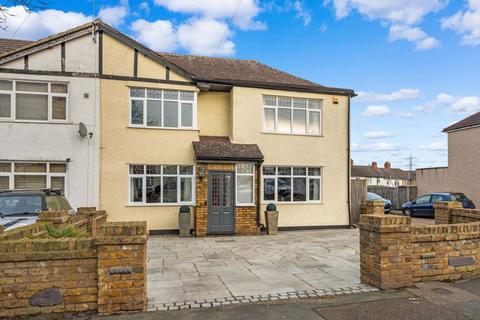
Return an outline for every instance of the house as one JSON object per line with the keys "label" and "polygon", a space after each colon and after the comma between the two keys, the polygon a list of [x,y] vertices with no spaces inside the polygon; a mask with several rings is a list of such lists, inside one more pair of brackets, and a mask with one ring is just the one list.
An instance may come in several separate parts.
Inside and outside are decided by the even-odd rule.
{"label": "house", "polygon": [[[62,188],[73,206],[98,206],[99,166],[99,141],[100,137],[99,112],[99,79],[91,76],[96,73],[97,66],[96,53],[99,47],[95,34],[92,38],[91,26],[76,28],[49,38],[34,42],[4,39],[0,41],[0,189],[25,189]],[[90,134],[82,138],[78,132],[82,122]]]}
{"label": "house", "polygon": [[[283,228],[307,228],[349,225],[349,116],[350,98],[355,95],[354,90],[326,87],[294,76],[255,61],[159,53],[153,51],[97,19],[92,23],[50,37],[0,56],[2,77],[10,74],[28,77],[64,77],[72,94],[87,91],[84,87],[73,82],[77,77],[98,83],[97,92],[86,92],[99,100],[94,113],[99,112],[93,137],[98,143],[82,138],[75,132],[69,133],[76,143],[90,143],[99,155],[89,161],[91,166],[99,167],[97,179],[91,179],[86,186],[98,185],[99,208],[108,210],[110,220],[146,220],[151,233],[164,233],[178,230],[178,214],[180,206],[189,206],[193,213],[192,226],[197,236],[212,234],[257,234],[264,223],[263,212],[267,204],[275,203],[280,213],[279,226]],[[51,70],[39,72],[31,68],[31,48],[37,48],[47,62],[53,59],[49,55],[58,46],[67,48],[71,36],[78,32],[86,32],[85,47],[78,48],[78,52],[94,47],[91,57],[75,57],[79,64],[95,61],[95,70],[76,72]],[[72,105],[69,110],[72,115],[81,110],[84,106]],[[6,143],[10,149],[20,148],[17,144]],[[61,55],[67,63],[72,55]],[[80,120],[71,118],[72,127]],[[42,124],[44,130],[51,130],[47,124]]]}
{"label": "house", "polygon": [[479,182],[480,176],[480,169],[478,165],[480,162],[480,150],[478,146],[480,139],[480,112],[479,112],[449,126],[442,131],[448,134],[448,167],[430,168],[425,168],[417,169],[417,181],[419,194],[444,191],[451,192],[464,192],[477,206],[480,205],[480,186]]}
{"label": "house", "polygon": [[378,168],[377,162],[373,161],[370,165],[354,165],[352,160],[351,171],[351,179],[356,180],[366,180],[368,186],[384,186],[389,187],[408,186],[415,185],[415,176],[414,172],[402,170],[402,169],[392,167],[390,162],[385,162],[383,168]]}

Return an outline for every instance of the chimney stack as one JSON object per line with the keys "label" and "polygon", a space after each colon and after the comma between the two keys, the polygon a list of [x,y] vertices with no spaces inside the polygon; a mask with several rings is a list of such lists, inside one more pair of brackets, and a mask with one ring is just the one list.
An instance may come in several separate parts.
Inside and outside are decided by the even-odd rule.
{"label": "chimney stack", "polygon": [[353,166],[354,164],[354,160],[352,159],[350,159],[350,165]]}
{"label": "chimney stack", "polygon": [[374,170],[377,170],[378,168],[377,162],[376,161],[372,161],[371,166]]}
{"label": "chimney stack", "polygon": [[387,169],[391,169],[391,163],[389,162],[385,162],[384,164],[384,168]]}

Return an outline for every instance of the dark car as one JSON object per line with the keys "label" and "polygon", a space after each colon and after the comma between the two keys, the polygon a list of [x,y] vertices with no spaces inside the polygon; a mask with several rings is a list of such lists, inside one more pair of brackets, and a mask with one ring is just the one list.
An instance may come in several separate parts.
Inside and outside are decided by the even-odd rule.
{"label": "dark car", "polygon": [[60,191],[48,189],[41,191],[0,191],[0,223],[6,231],[23,226],[34,224],[38,218],[38,214],[43,211],[51,211],[66,210],[71,214],[75,214],[75,210],[73,210],[67,199],[62,195]]}
{"label": "dark car", "polygon": [[454,192],[446,192],[444,193],[432,193],[423,195],[414,200],[415,201],[408,202],[402,205],[402,210],[405,215],[412,216],[425,217],[434,218],[435,214],[434,209],[434,203],[438,201],[456,201],[461,202],[464,208],[475,209],[475,204],[462,193]]}
{"label": "dark car", "polygon": [[392,208],[392,204],[390,200],[385,199],[379,195],[371,192],[368,192],[367,195],[367,200],[371,201],[376,200],[383,200],[384,202],[384,209],[385,213],[389,213],[390,212]]}

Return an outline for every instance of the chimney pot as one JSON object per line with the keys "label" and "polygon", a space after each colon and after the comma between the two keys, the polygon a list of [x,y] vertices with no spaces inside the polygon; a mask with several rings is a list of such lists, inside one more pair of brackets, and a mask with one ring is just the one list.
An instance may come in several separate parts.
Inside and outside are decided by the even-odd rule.
{"label": "chimney pot", "polygon": [[385,162],[384,164],[384,168],[387,169],[391,169],[391,163],[389,162]]}
{"label": "chimney pot", "polygon": [[373,161],[372,161],[371,165],[373,169],[377,170],[378,168],[377,162]]}

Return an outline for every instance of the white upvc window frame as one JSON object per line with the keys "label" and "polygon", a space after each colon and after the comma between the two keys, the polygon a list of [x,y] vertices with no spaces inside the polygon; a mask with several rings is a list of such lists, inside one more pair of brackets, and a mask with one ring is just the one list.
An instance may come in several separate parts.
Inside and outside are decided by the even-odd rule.
{"label": "white upvc window frame", "polygon": [[[1,164],[8,163],[10,164],[10,172],[0,172],[0,177],[9,177],[9,190],[15,190],[15,176],[46,176],[46,189],[51,188],[51,177],[64,177],[64,188],[63,192],[67,197],[68,183],[67,175],[68,171],[68,164],[63,161],[51,161],[47,162],[43,161],[0,161]],[[46,172],[15,172],[15,164],[46,164]],[[50,164],[65,164],[65,172],[50,172]]]}
{"label": "white upvc window frame", "polygon": [[[244,162],[242,163],[237,163],[235,167],[235,198],[236,206],[240,207],[245,206],[243,207],[248,207],[255,206],[255,163]],[[245,203],[239,202],[238,191],[238,177],[240,176],[248,176],[252,177],[252,202]],[[250,173],[241,173],[237,170],[239,165],[251,165],[252,167],[252,172]]]}
{"label": "white upvc window frame", "polygon": [[[129,126],[135,128],[150,128],[155,129],[178,130],[197,130],[197,104],[198,96],[197,91],[162,88],[134,87],[129,87]],[[161,107],[162,117],[160,126],[151,126],[147,124],[147,118],[148,110],[147,101],[149,100],[161,102]],[[177,127],[166,127],[164,124],[165,119],[164,114],[164,102],[178,102],[177,115],[178,123]],[[136,124],[132,123],[132,100],[143,101],[143,124]],[[182,126],[182,103],[187,103],[192,104],[192,126]],[[147,94],[147,89],[154,90],[162,90],[162,98],[149,98]],[[164,91],[178,91],[178,100],[164,98]],[[144,97],[132,97],[131,92],[132,89],[144,89]],[[193,93],[193,100],[181,100],[181,94],[182,91]]]}
{"label": "white upvc window frame", "polygon": [[[12,82],[12,90],[0,90],[0,94],[9,94],[11,99],[10,100],[10,117],[0,117],[0,121],[19,122],[46,123],[65,123],[69,121],[69,100],[70,86],[68,82],[46,81],[27,80],[19,79],[6,79],[2,78],[0,80]],[[47,120],[39,120],[17,119],[16,116],[16,94],[37,95],[46,95],[48,100]],[[53,97],[60,97],[65,98],[66,102],[65,111],[65,119],[52,119],[53,111]],[[47,92],[42,92],[20,91],[17,90],[17,82],[34,83],[38,83],[47,84],[48,90]],[[53,93],[51,88],[53,84],[59,84],[67,86],[67,93]]]}
{"label": "white upvc window frame", "polygon": [[[128,175],[128,195],[127,202],[128,206],[176,206],[187,205],[191,206],[195,205],[196,199],[195,165],[184,165],[152,164],[146,164],[130,163],[127,165]],[[177,177],[177,202],[163,203],[163,177]],[[160,198],[160,202],[154,203],[147,203],[147,177],[159,177],[161,186]],[[181,201],[181,178],[192,178],[192,201]],[[132,178],[142,178],[142,202],[136,202],[132,201],[131,193],[132,189]],[[157,166],[161,166],[161,174],[147,174],[146,167],[150,165]],[[131,165],[143,166],[143,174],[136,174],[130,173],[130,167]],[[177,174],[164,174],[163,171],[165,166],[177,166]],[[192,174],[180,174],[180,166],[185,166],[192,167]]]}
{"label": "white upvc window frame", "polygon": [[[262,95],[262,133],[269,133],[289,135],[312,136],[323,136],[323,119],[324,99],[318,99],[298,97],[292,97],[272,95],[264,94],[266,95]],[[299,133],[293,131],[293,115],[295,110],[304,111],[306,112],[305,127],[305,133]],[[290,132],[285,132],[279,131],[278,126],[278,119],[279,109],[290,109]],[[309,133],[310,119],[310,112],[318,113],[319,117],[319,133]],[[274,111],[274,126],[273,130],[266,129],[266,112],[267,108]],[[295,107],[293,105],[293,99],[301,99],[306,100],[306,104],[305,108]],[[291,99],[291,103],[289,107],[283,106],[279,106],[278,101],[279,98]],[[275,106],[265,105],[265,97],[275,98]],[[320,108],[318,109],[309,108],[310,101],[316,101],[320,103]]]}
{"label": "white upvc window frame", "polygon": [[[272,203],[281,204],[323,204],[323,177],[324,171],[322,166],[295,166],[273,165],[265,165],[261,167],[261,203],[264,204]],[[293,178],[306,178],[306,201],[293,201]],[[291,178],[291,192],[290,201],[278,201],[278,178]],[[274,200],[265,200],[264,189],[265,182],[263,181],[266,179],[274,179],[275,183],[274,194]],[[320,188],[319,196],[319,200],[310,200],[310,180],[315,180],[313,179],[319,180]],[[278,167],[290,167],[291,171],[291,175],[278,175]],[[275,175],[263,175],[263,167],[275,167]],[[320,175],[310,176],[309,173],[309,168],[320,168]],[[306,175],[300,175],[294,174],[294,168],[306,168]]]}

